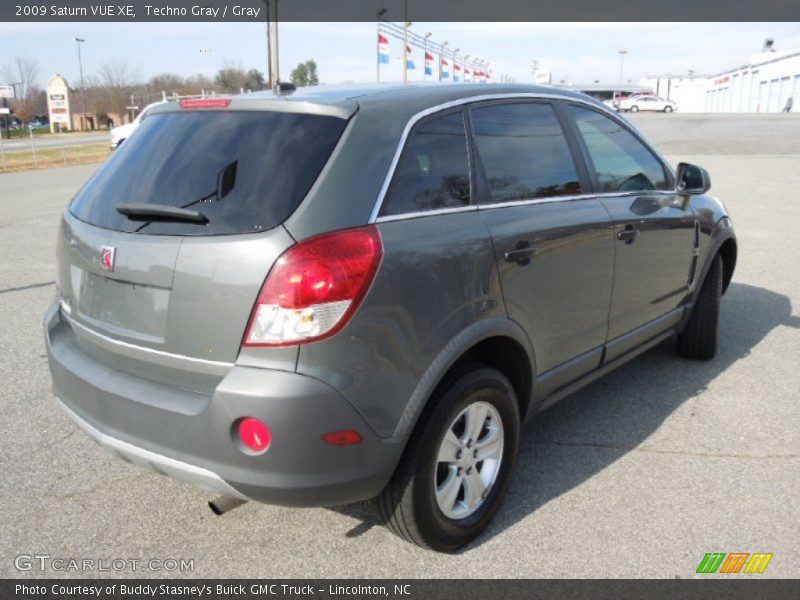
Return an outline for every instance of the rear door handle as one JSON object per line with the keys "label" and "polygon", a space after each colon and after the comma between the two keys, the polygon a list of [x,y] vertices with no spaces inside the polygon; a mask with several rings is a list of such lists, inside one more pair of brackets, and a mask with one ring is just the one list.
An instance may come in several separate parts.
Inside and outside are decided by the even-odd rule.
{"label": "rear door handle", "polygon": [[532,255],[535,254],[535,248],[526,240],[519,240],[514,249],[509,251],[504,254],[504,257],[507,262],[514,262],[522,266],[529,264]]}
{"label": "rear door handle", "polygon": [[633,225],[629,224],[622,230],[618,231],[616,235],[618,240],[623,241],[627,244],[631,244],[635,239],[638,235],[639,231]]}

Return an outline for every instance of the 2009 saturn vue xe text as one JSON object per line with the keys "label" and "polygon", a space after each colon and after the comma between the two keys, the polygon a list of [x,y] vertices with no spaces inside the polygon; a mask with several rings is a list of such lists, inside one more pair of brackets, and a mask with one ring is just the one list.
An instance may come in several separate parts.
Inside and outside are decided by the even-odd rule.
{"label": "2009 saturn vue xe text", "polygon": [[548,88],[502,85],[312,88],[290,94],[260,93],[155,106],[139,128],[78,193],[63,215],[57,245],[57,299],[45,317],[45,332],[54,392],[63,408],[91,437],[121,457],[222,494],[214,506],[221,512],[246,499],[289,505],[332,505],[376,497],[384,521],[398,534],[425,547],[451,552],[478,536],[501,505],[515,465],[521,424],[545,407],[673,335],[682,356],[710,360],[716,351],[720,301],[734,270],[738,246],[725,206],[706,193],[710,184],[704,169],[683,163],[674,171],[623,118],[584,95]]}

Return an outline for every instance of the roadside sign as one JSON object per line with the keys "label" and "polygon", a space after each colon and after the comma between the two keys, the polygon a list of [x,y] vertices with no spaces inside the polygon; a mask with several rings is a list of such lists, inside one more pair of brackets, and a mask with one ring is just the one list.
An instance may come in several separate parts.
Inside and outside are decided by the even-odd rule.
{"label": "roadside sign", "polygon": [[7,107],[0,107],[0,115],[8,115],[11,113],[11,109]]}
{"label": "roadside sign", "polygon": [[0,98],[14,98],[15,96],[14,90],[14,86],[8,85],[0,85]]}

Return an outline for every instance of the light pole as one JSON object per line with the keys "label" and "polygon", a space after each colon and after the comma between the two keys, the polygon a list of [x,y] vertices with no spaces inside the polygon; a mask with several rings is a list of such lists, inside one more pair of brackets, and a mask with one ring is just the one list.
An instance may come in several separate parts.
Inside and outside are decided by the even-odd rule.
{"label": "light pole", "polygon": [[469,54],[465,54],[463,61],[464,70],[463,73],[464,78],[464,82],[466,82],[466,71],[468,63],[468,61],[471,55]]}
{"label": "light pole", "polygon": [[440,62],[439,67],[439,80],[442,81],[443,75],[443,62],[445,59],[445,48],[449,43],[448,41],[444,41],[441,46]]}
{"label": "light pole", "polygon": [[[620,57],[620,61],[619,84],[620,89],[623,83],[623,72],[624,56],[628,53],[627,49],[618,49],[618,53]],[[621,89],[617,91],[621,92]]]}
{"label": "light pole", "polygon": [[427,45],[428,39],[432,36],[432,32],[427,32],[424,36],[424,40],[423,63],[423,80],[426,81],[427,79]]}
{"label": "light pole", "polygon": [[73,41],[75,41],[77,46],[81,84],[82,100],[82,113],[81,130],[84,130],[86,126],[86,107],[85,88],[83,71],[82,66],[81,44],[85,42],[85,39],[74,36]]}
{"label": "light pole", "polygon": [[455,83],[455,74],[457,59],[457,54],[460,50],[460,48],[455,48],[453,51],[453,80]]}

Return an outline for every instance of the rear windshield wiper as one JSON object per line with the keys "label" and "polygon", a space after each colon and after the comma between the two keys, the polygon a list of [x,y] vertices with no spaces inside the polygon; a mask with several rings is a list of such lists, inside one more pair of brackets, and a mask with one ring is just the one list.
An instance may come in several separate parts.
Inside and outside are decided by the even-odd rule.
{"label": "rear windshield wiper", "polygon": [[189,209],[158,204],[142,203],[123,203],[116,207],[116,211],[132,219],[139,219],[171,221],[180,221],[203,224],[207,223],[209,220],[204,214],[198,211]]}

